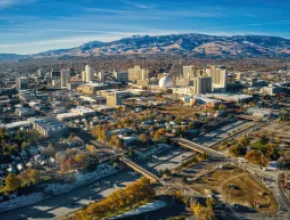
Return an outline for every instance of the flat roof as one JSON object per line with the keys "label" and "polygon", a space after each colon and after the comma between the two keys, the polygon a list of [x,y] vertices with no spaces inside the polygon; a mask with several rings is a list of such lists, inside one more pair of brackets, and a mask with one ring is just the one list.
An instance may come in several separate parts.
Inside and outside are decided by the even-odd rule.
{"label": "flat roof", "polygon": [[65,126],[60,122],[53,118],[43,118],[41,119],[37,119],[33,122],[35,123],[42,127],[44,129],[48,131],[51,130],[61,130],[65,128]]}
{"label": "flat roof", "polygon": [[5,125],[6,129],[11,129],[19,127],[27,127],[31,125],[31,122],[27,121],[20,121],[11,123]]}

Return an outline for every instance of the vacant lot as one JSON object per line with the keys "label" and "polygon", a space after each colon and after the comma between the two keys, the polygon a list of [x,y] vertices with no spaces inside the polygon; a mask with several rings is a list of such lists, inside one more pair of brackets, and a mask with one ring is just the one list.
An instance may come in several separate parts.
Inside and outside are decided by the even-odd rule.
{"label": "vacant lot", "polygon": [[193,115],[195,113],[202,113],[204,110],[205,109],[201,107],[193,106],[191,107],[178,104],[174,104],[176,105],[168,106],[160,108],[160,113],[167,114],[175,115],[178,116],[182,116]]}
{"label": "vacant lot", "polygon": [[274,124],[271,124],[263,128],[262,131],[268,133],[268,134],[272,134],[281,138],[286,138],[286,139],[290,137],[290,125],[281,124],[277,123],[272,123]]}
{"label": "vacant lot", "polygon": [[[252,178],[247,172],[241,170],[234,167],[229,168],[217,170],[205,177],[201,179],[193,185],[193,189],[194,188],[204,194],[209,191],[216,192],[214,193],[220,194],[220,199],[230,204],[237,204],[248,207],[262,213],[276,213],[278,210],[278,205],[276,200],[270,191],[265,187]],[[255,206],[254,204],[256,202],[261,206]]]}

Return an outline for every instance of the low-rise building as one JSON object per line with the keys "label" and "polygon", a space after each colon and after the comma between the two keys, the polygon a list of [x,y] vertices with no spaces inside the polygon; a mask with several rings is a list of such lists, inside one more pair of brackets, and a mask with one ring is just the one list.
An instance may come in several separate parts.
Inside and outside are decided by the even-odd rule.
{"label": "low-rise building", "polygon": [[27,121],[20,121],[11,123],[5,125],[5,127],[8,133],[14,133],[18,131],[20,129],[25,130],[29,130],[32,126],[31,122]]}
{"label": "low-rise building", "polygon": [[85,107],[81,106],[77,106],[76,108],[71,109],[71,112],[81,116],[93,116],[95,115],[95,111],[92,110],[92,109]]}
{"label": "low-rise building", "polygon": [[60,122],[53,118],[42,118],[40,119],[36,119],[32,121],[33,125],[33,128],[39,132],[42,136],[47,137],[61,137],[67,134],[68,131],[66,126],[64,125]]}
{"label": "low-rise building", "polygon": [[15,113],[22,117],[25,116],[34,116],[36,112],[31,108],[27,107],[19,107],[21,108],[17,108],[15,111]]}

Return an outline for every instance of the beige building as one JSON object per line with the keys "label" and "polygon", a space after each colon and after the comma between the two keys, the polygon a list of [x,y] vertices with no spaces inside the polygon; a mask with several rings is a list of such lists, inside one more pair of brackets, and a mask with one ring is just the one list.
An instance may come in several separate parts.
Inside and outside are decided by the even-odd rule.
{"label": "beige building", "polygon": [[183,78],[186,80],[192,80],[197,77],[205,75],[205,71],[202,69],[196,66],[192,65],[188,66],[183,66]]}
{"label": "beige building", "polygon": [[227,70],[219,67],[214,66],[210,66],[212,67],[207,68],[206,72],[208,76],[212,78],[212,81],[213,89],[218,89],[218,88],[222,89],[226,89],[227,87],[227,79],[228,73],[227,75]]}
{"label": "beige building", "polygon": [[106,98],[107,98],[107,105],[111,107],[114,107],[118,105],[123,105],[122,100],[127,98],[131,96],[130,92],[122,91],[118,91],[110,93],[109,93]]}
{"label": "beige building", "polygon": [[128,80],[130,81],[147,80],[148,80],[149,76],[149,69],[145,68],[141,68],[140,66],[134,66],[133,68],[129,68],[128,73]]}
{"label": "beige building", "polygon": [[70,69],[62,69],[61,72],[61,88],[67,88],[68,84],[70,81]]}

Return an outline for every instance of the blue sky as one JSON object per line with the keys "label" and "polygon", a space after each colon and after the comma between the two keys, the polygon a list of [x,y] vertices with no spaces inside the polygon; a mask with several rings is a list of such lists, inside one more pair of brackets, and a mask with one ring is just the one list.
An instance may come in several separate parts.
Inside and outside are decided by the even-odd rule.
{"label": "blue sky", "polygon": [[80,45],[86,42],[96,40],[108,42],[136,34],[162,35],[173,33],[201,33],[219,35],[253,34],[260,35],[272,35],[290,38],[290,0],[174,0],[78,0],[0,0],[0,53],[13,53],[26,54],[39,52],[51,49],[68,48]]}

